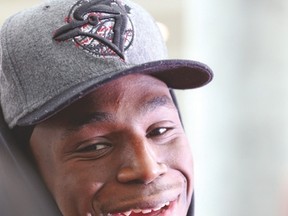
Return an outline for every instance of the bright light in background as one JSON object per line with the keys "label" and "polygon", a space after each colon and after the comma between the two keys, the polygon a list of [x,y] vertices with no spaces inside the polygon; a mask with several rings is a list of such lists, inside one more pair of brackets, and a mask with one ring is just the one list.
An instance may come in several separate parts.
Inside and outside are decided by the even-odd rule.
{"label": "bright light in background", "polygon": [[160,22],[157,22],[157,24],[160,30],[164,40],[165,41],[167,42],[169,38],[169,33],[170,35],[168,27],[164,24]]}
{"label": "bright light in background", "polygon": [[23,9],[28,8],[32,6],[41,2],[41,0],[22,0],[24,1],[16,0],[0,0],[0,25],[2,24],[5,19],[9,16],[10,16]]}

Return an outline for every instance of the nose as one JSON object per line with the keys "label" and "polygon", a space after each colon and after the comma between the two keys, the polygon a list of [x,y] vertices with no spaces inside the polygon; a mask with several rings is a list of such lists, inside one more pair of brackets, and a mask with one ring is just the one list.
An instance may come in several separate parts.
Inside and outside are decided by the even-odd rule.
{"label": "nose", "polygon": [[148,184],[152,182],[158,177],[166,173],[168,169],[167,165],[163,163],[157,161],[157,159],[155,155],[151,149],[144,145],[139,150],[139,146],[136,151],[135,149],[133,152],[131,156],[132,157],[127,158],[127,163],[122,166],[119,170],[117,177],[118,181],[122,183],[134,182],[145,183],[143,184]]}

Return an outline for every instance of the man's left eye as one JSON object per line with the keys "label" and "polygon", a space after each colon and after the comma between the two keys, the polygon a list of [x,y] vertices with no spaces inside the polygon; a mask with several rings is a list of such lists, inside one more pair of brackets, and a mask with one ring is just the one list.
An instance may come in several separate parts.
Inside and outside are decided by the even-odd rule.
{"label": "man's left eye", "polygon": [[161,127],[159,128],[157,128],[152,130],[148,132],[147,137],[149,138],[159,136],[164,134],[172,128]]}

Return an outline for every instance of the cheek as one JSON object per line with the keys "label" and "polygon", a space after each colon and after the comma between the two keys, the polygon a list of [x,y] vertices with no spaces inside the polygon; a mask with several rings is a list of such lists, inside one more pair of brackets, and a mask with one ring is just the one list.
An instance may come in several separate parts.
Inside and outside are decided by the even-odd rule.
{"label": "cheek", "polygon": [[188,141],[186,137],[184,136],[182,137],[177,139],[173,145],[168,147],[170,149],[165,152],[169,152],[169,154],[167,154],[166,158],[169,162],[169,163],[173,168],[181,170],[190,172],[193,171],[193,162],[192,151]]}
{"label": "cheek", "polygon": [[45,142],[45,139],[42,141],[31,139],[30,146],[31,151],[34,158],[35,163],[38,169],[38,170],[47,186],[50,190],[50,186],[53,182],[55,177],[57,177],[56,173],[57,167],[55,162],[55,158],[51,149],[50,143],[49,142]]}
{"label": "cheek", "polygon": [[55,170],[57,170],[57,153],[59,144],[56,140],[61,140],[61,136],[59,131],[50,129],[43,128],[40,126],[36,126],[31,136],[30,143],[30,148],[35,160],[36,164],[44,178],[45,179],[46,179],[53,176],[50,175],[55,175]]}
{"label": "cheek", "polygon": [[107,174],[109,172],[104,172],[101,167],[89,166],[87,162],[80,162],[76,163],[72,163],[68,165],[62,167],[57,171],[62,174],[57,176],[59,177],[54,179],[52,187],[52,193],[61,211],[65,215],[86,215],[86,212],[92,212],[92,206],[93,200],[97,194],[109,177]]}
{"label": "cheek", "polygon": [[177,143],[179,143],[174,148],[169,151],[169,155],[167,158],[167,164],[168,162],[170,168],[174,169],[181,173],[183,175],[187,182],[187,192],[190,198],[192,195],[194,187],[194,183],[193,178],[194,180],[193,163],[193,158],[191,149],[186,137],[182,137],[184,138],[179,139]]}

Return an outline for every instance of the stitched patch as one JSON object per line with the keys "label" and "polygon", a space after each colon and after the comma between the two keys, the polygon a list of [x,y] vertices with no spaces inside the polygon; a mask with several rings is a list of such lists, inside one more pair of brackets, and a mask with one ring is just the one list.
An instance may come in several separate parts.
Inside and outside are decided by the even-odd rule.
{"label": "stitched patch", "polygon": [[54,40],[59,41],[66,41],[72,39],[77,46],[82,48],[92,54],[98,57],[113,56],[118,56],[124,60],[124,53],[132,44],[134,36],[134,32],[133,25],[129,16],[131,9],[130,7],[124,4],[119,0],[80,0],[72,7],[66,19],[67,24],[58,29],[53,36]]}

